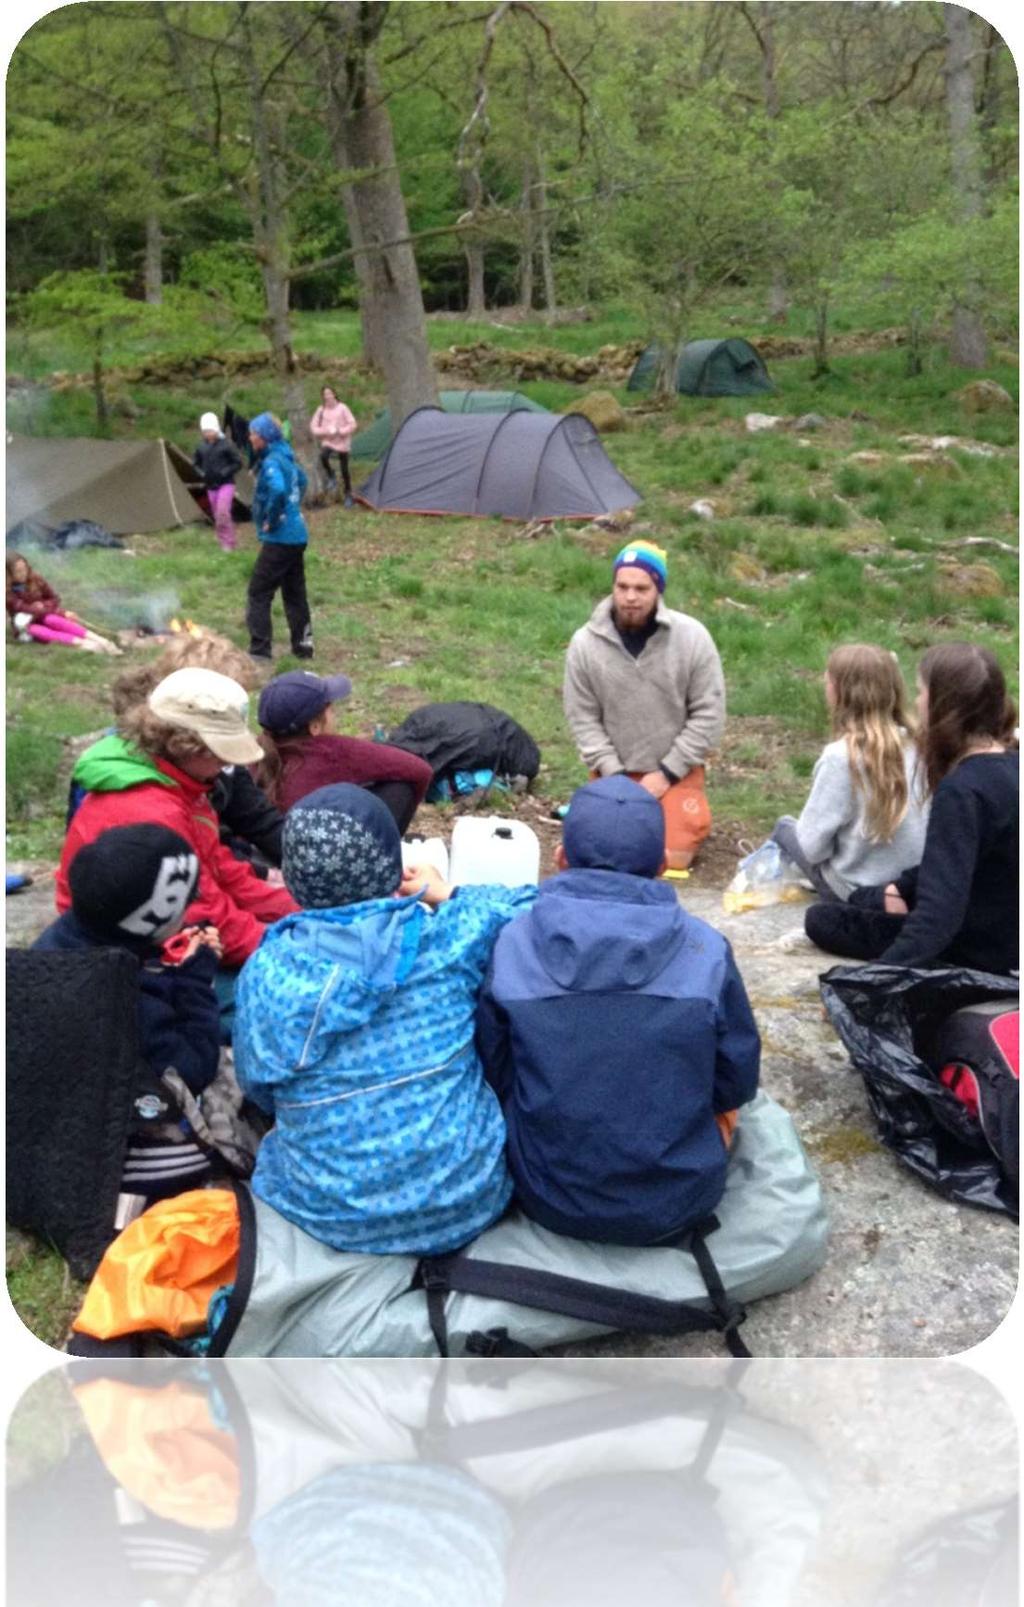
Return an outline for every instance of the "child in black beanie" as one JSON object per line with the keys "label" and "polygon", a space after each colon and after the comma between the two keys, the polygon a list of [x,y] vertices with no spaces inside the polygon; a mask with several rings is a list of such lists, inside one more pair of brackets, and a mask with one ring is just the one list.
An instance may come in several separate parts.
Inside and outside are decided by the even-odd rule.
{"label": "child in black beanie", "polygon": [[183,837],[161,826],[134,825],[109,829],[78,851],[69,870],[71,908],[44,931],[33,947],[43,950],[76,950],[114,947],[127,949],[139,959],[139,1028],[141,1056],[156,1078],[173,1067],[193,1094],[199,1096],[217,1075],[220,1046],[219,1007],[212,983],[220,952],[219,936],[213,927],[183,929],[184,914],[195,893],[199,872],[197,857]]}

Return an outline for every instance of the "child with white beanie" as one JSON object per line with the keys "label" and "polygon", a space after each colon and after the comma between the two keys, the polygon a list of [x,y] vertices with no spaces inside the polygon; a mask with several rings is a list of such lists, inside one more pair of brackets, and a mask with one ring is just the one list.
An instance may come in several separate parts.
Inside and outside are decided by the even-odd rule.
{"label": "child with white beanie", "polygon": [[211,411],[201,415],[200,426],[202,438],[193,456],[193,465],[202,478],[214,520],[217,539],[222,550],[231,551],[237,548],[237,536],[232,519],[235,475],[242,465],[242,459],[237,449],[221,430],[217,415]]}

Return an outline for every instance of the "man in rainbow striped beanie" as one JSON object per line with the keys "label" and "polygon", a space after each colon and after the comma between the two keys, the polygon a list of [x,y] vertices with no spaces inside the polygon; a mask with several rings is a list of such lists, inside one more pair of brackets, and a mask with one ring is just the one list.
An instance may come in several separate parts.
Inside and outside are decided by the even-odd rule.
{"label": "man in rainbow striped beanie", "polygon": [[568,651],[564,687],[564,711],[581,756],[593,776],[627,773],[661,802],[666,824],[666,861],[670,870],[688,867],[711,828],[711,815],[704,789],[704,762],[721,741],[725,716],[725,688],[720,658],[709,632],[697,619],[666,607],[663,598],[668,572],[667,552],[650,541],[637,540],[620,549],[613,562],[613,592],[598,604],[587,624],[574,634]]}

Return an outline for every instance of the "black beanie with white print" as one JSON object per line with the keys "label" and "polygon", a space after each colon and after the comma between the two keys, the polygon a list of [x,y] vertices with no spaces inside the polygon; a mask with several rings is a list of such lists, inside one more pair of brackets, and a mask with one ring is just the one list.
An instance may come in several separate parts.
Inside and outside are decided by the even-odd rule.
{"label": "black beanie with white print", "polygon": [[68,876],[72,911],[81,924],[97,936],[124,943],[159,946],[181,928],[187,908],[195,896],[199,878],[199,862],[195,851],[183,837],[164,827],[142,824],[109,829],[81,848],[69,867]]}

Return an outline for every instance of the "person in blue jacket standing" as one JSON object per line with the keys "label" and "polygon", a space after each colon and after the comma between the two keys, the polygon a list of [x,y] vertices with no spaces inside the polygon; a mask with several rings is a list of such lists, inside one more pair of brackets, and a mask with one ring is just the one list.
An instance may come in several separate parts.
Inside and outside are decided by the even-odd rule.
{"label": "person in blue jacket standing", "polygon": [[251,1185],[257,1196],[318,1241],[343,1251],[434,1255],[460,1248],[501,1216],[511,1197],[502,1113],[474,1049],[474,1020],[477,997],[497,932],[536,897],[536,887],[470,886],[452,889],[429,869],[403,870],[400,833],[385,803],[363,788],[340,782],[311,792],[294,805],[285,818],[282,867],[286,885],[302,910],[275,923],[241,971],[236,996],[235,1069],[244,1093],[276,1121],[261,1147]]}
{"label": "person in blue jacket standing", "polygon": [[753,1099],[759,1083],[760,1041],[746,992],[726,938],[682,908],[671,884],[656,880],[665,865],[664,816],[656,798],[627,777],[614,775],[579,788],[570,803],[556,860],[561,873],[544,883],[535,904],[500,933],[477,1010],[477,1043],[488,1079],[500,1098],[508,1129],[508,1160],[523,1212],[557,1234],[641,1246],[676,1236],[711,1215],[722,1196],[736,1108]]}
{"label": "person in blue jacket standing", "polygon": [[279,589],[291,637],[291,650],[297,658],[312,659],[314,651],[310,610],[306,590],[304,557],[309,535],[301,512],[301,500],[308,480],[282,433],[281,425],[266,411],[252,419],[249,426],[255,482],[252,515],[261,548],[249,583],[247,611],[251,658],[270,661],[272,654],[271,606],[275,594]]}

